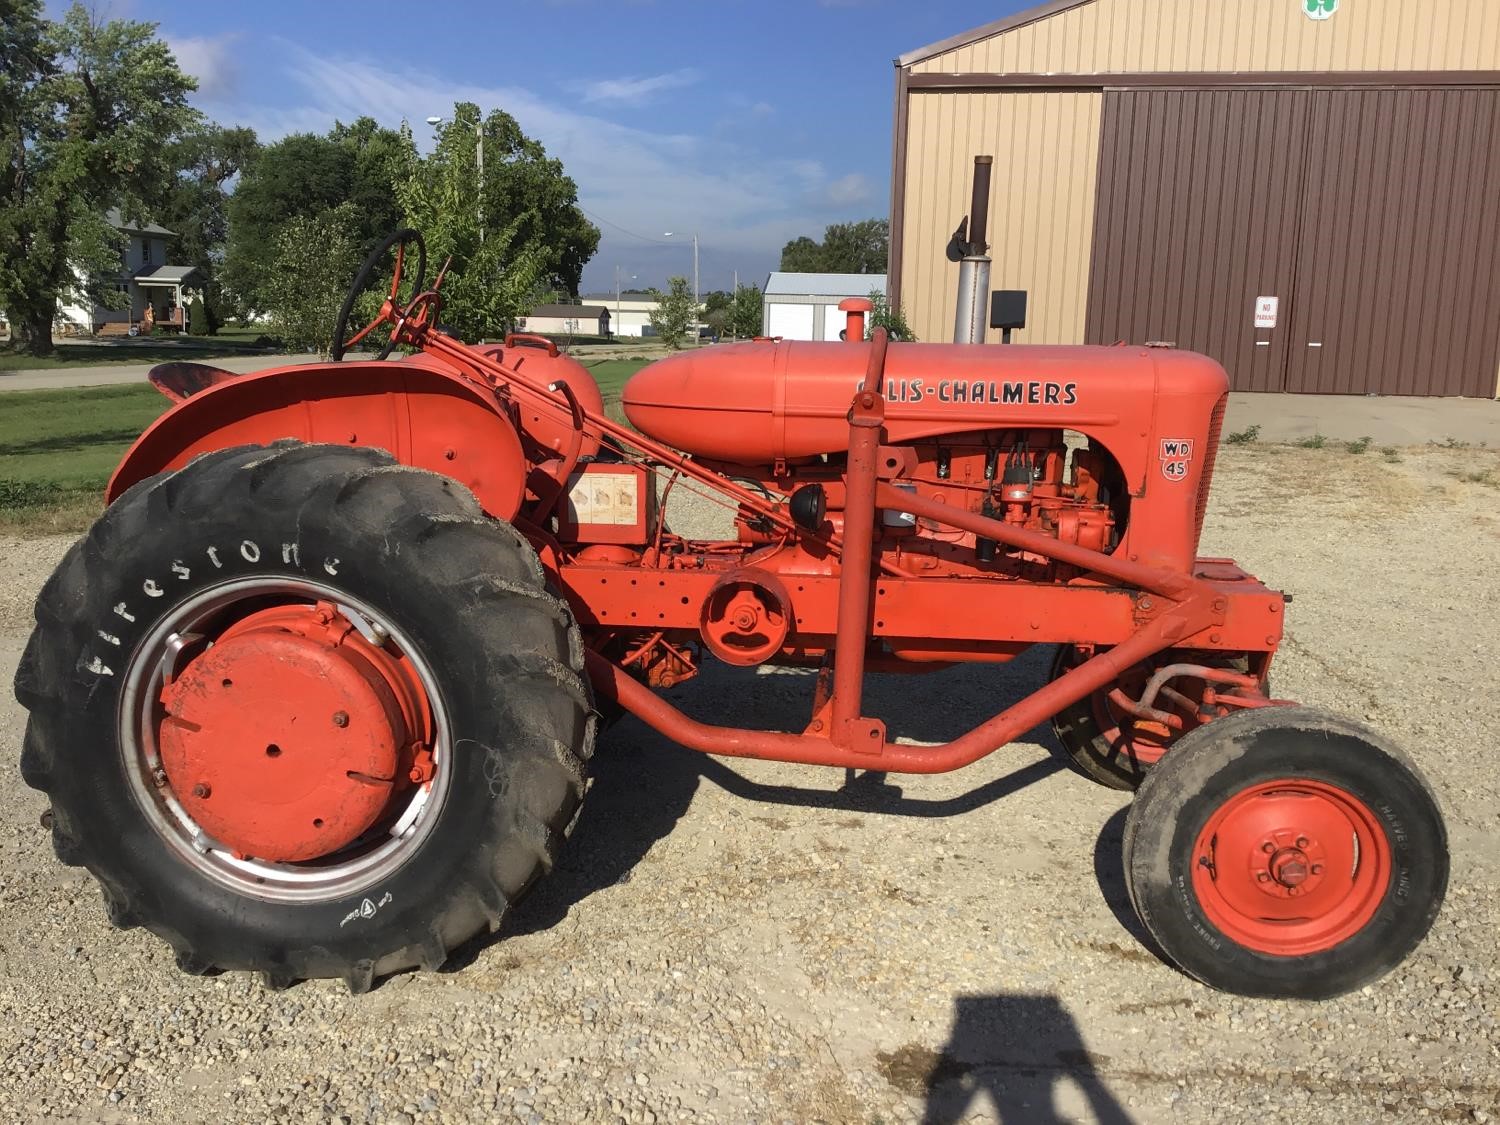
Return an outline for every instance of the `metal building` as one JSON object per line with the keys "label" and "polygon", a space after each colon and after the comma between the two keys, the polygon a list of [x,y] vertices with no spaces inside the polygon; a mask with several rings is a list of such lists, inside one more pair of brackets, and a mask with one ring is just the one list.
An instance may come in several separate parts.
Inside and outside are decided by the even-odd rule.
{"label": "metal building", "polygon": [[1029,324],[1017,341],[1047,343],[1168,341],[1213,355],[1242,390],[1495,397],[1500,391],[1500,0],[1057,0],[902,56],[896,65],[890,294],[921,339],[952,338],[958,269],[943,252],[966,210],[974,155],[994,155],[989,234],[993,287],[1030,290]]}
{"label": "metal building", "polygon": [[811,273],[775,271],[769,274],[763,290],[763,330],[766,335],[795,340],[837,340],[846,323],[846,315],[838,309],[839,302],[848,297],[869,297],[874,293],[886,294],[886,274]]}

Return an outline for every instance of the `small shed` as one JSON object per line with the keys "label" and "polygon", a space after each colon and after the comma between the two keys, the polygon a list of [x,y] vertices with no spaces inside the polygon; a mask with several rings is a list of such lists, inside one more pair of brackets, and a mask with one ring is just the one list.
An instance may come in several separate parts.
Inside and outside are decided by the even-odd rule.
{"label": "small shed", "polygon": [[840,301],[852,297],[870,297],[872,293],[886,294],[886,274],[771,272],[763,290],[763,330],[766,335],[793,340],[838,340],[845,323],[845,314],[838,310]]}
{"label": "small shed", "polygon": [[535,307],[519,324],[525,332],[547,335],[607,336],[611,334],[611,313],[605,306],[597,304],[544,304]]}

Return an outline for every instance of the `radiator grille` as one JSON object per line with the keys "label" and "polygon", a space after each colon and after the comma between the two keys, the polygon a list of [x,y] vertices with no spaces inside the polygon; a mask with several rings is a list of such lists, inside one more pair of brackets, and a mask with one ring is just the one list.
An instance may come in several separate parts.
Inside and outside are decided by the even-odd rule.
{"label": "radiator grille", "polygon": [[1218,400],[1213,410],[1204,454],[1203,467],[1199,485],[1195,517],[1194,550],[1197,550],[1206,514],[1212,479],[1228,397],[1227,393]]}

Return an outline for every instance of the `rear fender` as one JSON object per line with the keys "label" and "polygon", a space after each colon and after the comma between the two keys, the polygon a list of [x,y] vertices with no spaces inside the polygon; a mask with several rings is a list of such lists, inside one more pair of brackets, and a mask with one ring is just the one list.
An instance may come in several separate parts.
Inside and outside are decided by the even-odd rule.
{"label": "rear fender", "polygon": [[160,472],[178,469],[203,452],[245,444],[266,444],[288,438],[310,443],[369,446],[387,450],[401,463],[445,475],[472,490],[488,515],[507,520],[514,518],[522,502],[528,468],[513,422],[491,393],[455,373],[422,363],[369,361],[312,364],[271,369],[217,381],[190,392],[140,436],[114,472],[106,494],[110,503],[133,484]]}

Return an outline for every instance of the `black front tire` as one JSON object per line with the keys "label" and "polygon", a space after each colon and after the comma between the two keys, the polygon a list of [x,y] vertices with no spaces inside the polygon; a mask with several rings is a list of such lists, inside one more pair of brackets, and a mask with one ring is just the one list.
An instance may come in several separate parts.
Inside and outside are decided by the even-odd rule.
{"label": "black front tire", "polygon": [[[1444,898],[1450,868],[1445,827],[1435,796],[1415,765],[1384,737],[1357,723],[1302,707],[1269,707],[1236,713],[1190,732],[1146,776],[1129,811],[1122,844],[1128,891],[1141,921],[1170,959],[1190,975],[1217,989],[1249,996],[1319,1000],[1343,994],[1383,976],[1411,953],[1430,929]],[[1364,909],[1350,913],[1348,923],[1359,927],[1329,947],[1282,954],[1274,952],[1283,934],[1292,939],[1300,922],[1254,920],[1236,941],[1206,908],[1220,879],[1265,879],[1245,865],[1253,853],[1202,855],[1204,835],[1220,810],[1264,792],[1275,799],[1306,800],[1309,794],[1330,793],[1356,811],[1368,834],[1362,849],[1356,846],[1348,883],[1354,888],[1364,864],[1389,866],[1387,875],[1372,879]]]}
{"label": "black front tire", "polygon": [[[15,694],[30,712],[22,759],[23,777],[51,798],[54,847],[63,863],[85,866],[99,879],[112,922],[122,928],[142,924],[172,945],[185,971],[256,970],[277,986],[302,978],[341,977],[357,992],[382,975],[414,967],[436,969],[454,947],[500,922],[507,910],[551,864],[578,811],[596,730],[577,627],[565,602],[548,591],[535,551],[512,527],[484,517],[472,495],[449,479],[398,465],[382,450],[283,443],[211,452],[180,470],[143,481],[118,499],[64,559],[38,598],[35,629],[16,676]],[[123,672],[155,622],[214,584],[261,576],[318,581],[376,608],[411,640],[431,670],[448,721],[451,777],[430,828],[378,885],[302,903],[259,898],[215,880],[173,848],[130,787],[131,751],[121,733]]]}

